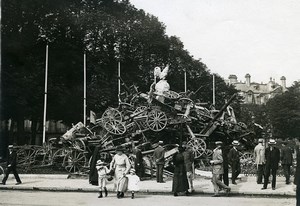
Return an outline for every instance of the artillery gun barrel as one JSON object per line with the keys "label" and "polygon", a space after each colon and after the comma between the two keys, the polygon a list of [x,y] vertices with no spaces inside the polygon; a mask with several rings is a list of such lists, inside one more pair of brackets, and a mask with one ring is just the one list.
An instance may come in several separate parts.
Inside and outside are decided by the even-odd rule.
{"label": "artillery gun barrel", "polygon": [[210,128],[214,125],[214,123],[222,114],[229,105],[234,99],[237,95],[237,93],[235,93],[235,94],[231,96],[231,97],[226,104],[222,106],[222,107],[219,111],[212,119],[209,123],[201,132],[201,134],[205,134],[209,129]]}

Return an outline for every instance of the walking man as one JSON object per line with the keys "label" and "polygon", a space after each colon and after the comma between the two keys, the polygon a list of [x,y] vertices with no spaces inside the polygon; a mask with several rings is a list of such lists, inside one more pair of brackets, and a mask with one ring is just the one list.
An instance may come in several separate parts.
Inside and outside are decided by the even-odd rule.
{"label": "walking man", "polygon": [[210,163],[212,167],[212,182],[214,189],[214,193],[213,197],[220,197],[219,192],[221,189],[225,189],[227,194],[231,191],[231,188],[224,184],[220,179],[220,175],[224,174],[223,173],[223,160],[222,153],[221,149],[222,143],[221,141],[217,141],[216,143],[215,141],[216,147],[213,151],[213,158],[210,162]]}
{"label": "walking man", "polygon": [[281,163],[283,167],[284,173],[286,180],[286,184],[290,184],[290,180],[291,170],[290,170],[293,160],[293,152],[291,148],[287,146],[287,142],[283,142],[283,146],[281,152]]}
{"label": "walking man", "polygon": [[7,167],[4,178],[3,177],[2,184],[5,185],[9,175],[11,172],[13,173],[15,178],[17,182],[16,185],[20,184],[22,183],[19,177],[17,170],[16,171],[17,165],[17,154],[13,145],[9,145],[8,148],[9,152],[7,162]]}
{"label": "walking man", "polygon": [[269,146],[265,151],[266,166],[265,167],[265,174],[264,185],[262,189],[267,189],[267,187],[269,179],[270,174],[272,174],[272,189],[275,190],[276,186],[276,174],[278,169],[278,165],[280,160],[280,151],[276,146],[275,148],[276,142],[274,139],[270,139],[268,143],[269,145]]}
{"label": "walking man", "polygon": [[191,193],[194,192],[193,182],[194,176],[194,154],[192,150],[189,145],[186,144],[186,142],[183,142],[182,145],[185,150],[184,150],[183,154],[185,167],[186,169],[187,177],[189,185],[190,190],[191,188]]}
{"label": "walking man", "polygon": [[161,146],[163,145],[163,141],[159,141],[158,143],[159,145],[154,151],[153,157],[154,161],[156,164],[156,174],[157,182],[160,183],[164,183],[163,178],[163,172],[165,161],[164,154],[165,156],[165,149]]}
{"label": "walking man", "polygon": [[255,163],[257,167],[257,184],[261,184],[263,183],[262,179],[263,180],[265,164],[265,148],[263,144],[263,139],[259,139],[258,141],[258,145],[254,148],[254,155]]}
{"label": "walking man", "polygon": [[141,181],[144,175],[144,171],[143,156],[141,150],[136,146],[134,149],[135,156],[136,156],[134,164],[135,168],[135,172],[138,177],[139,175],[139,177]]}
{"label": "walking man", "polygon": [[239,152],[237,148],[240,144],[237,140],[235,140],[232,142],[233,148],[230,149],[228,156],[228,161],[231,167],[232,171],[232,184],[233,184],[237,185],[236,180],[241,171],[240,160],[240,156]]}

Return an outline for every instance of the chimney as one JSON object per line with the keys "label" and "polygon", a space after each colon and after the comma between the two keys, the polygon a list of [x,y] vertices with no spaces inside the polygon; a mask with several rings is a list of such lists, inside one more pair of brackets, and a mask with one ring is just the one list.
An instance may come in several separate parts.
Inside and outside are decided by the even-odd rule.
{"label": "chimney", "polygon": [[250,78],[251,78],[250,74],[247,73],[245,76],[246,80],[246,84],[249,88],[250,86],[250,82],[251,84]]}
{"label": "chimney", "polygon": [[285,91],[286,91],[286,80],[285,76],[283,76],[280,78],[281,82],[282,90]]}
{"label": "chimney", "polygon": [[230,84],[237,83],[237,76],[235,75],[231,75],[233,74],[229,75],[228,80],[229,78],[229,82]]}

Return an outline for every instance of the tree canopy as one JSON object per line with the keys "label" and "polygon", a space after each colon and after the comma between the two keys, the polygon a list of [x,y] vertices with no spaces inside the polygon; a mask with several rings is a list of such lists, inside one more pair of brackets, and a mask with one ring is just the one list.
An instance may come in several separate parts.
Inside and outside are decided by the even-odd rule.
{"label": "tree canopy", "polygon": [[[178,37],[166,35],[165,25],[154,16],[136,8],[127,1],[101,0],[84,0],[80,1],[66,0],[2,0],[2,68],[1,85],[2,89],[1,108],[1,120],[12,119],[20,124],[25,118],[38,122],[42,120],[45,70],[45,46],[49,45],[48,107],[47,112],[47,119],[62,120],[67,124],[82,121],[83,87],[83,52],[87,53],[87,109],[92,110],[100,114],[109,106],[117,104],[117,62],[121,61],[121,77],[128,85],[135,84],[142,91],[148,91],[153,79],[153,70],[155,66],[164,66],[170,63],[170,72],[168,78],[172,90],[180,92],[184,90],[184,82],[183,75],[186,70],[188,81],[188,89],[192,91],[200,90],[195,96],[204,102],[211,102],[212,97],[212,75],[204,63],[190,55]],[[221,77],[216,76],[217,86],[217,107],[221,107],[224,103],[236,90],[232,87],[227,86]]]}

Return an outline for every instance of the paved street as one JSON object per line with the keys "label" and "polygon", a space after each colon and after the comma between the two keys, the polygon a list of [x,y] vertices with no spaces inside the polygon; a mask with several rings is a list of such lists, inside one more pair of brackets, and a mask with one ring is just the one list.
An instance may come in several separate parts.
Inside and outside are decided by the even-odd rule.
{"label": "paved street", "polygon": [[21,205],[40,206],[48,206],[52,205],[59,206],[72,206],[79,205],[84,206],[103,205],[107,206],[111,205],[134,206],[141,206],[145,205],[154,206],[158,205],[171,206],[207,205],[230,206],[236,205],[241,206],[250,206],[254,205],[257,206],[261,205],[266,206],[274,206],[278,205],[291,206],[295,206],[295,198],[267,198],[235,197],[217,197],[217,198],[201,195],[185,197],[185,196],[174,197],[171,195],[146,195],[137,194],[135,200],[128,197],[121,200],[116,198],[114,193],[110,193],[108,197],[101,199],[97,198],[97,193],[51,192],[42,192],[20,191],[0,191],[0,205],[11,206]]}

